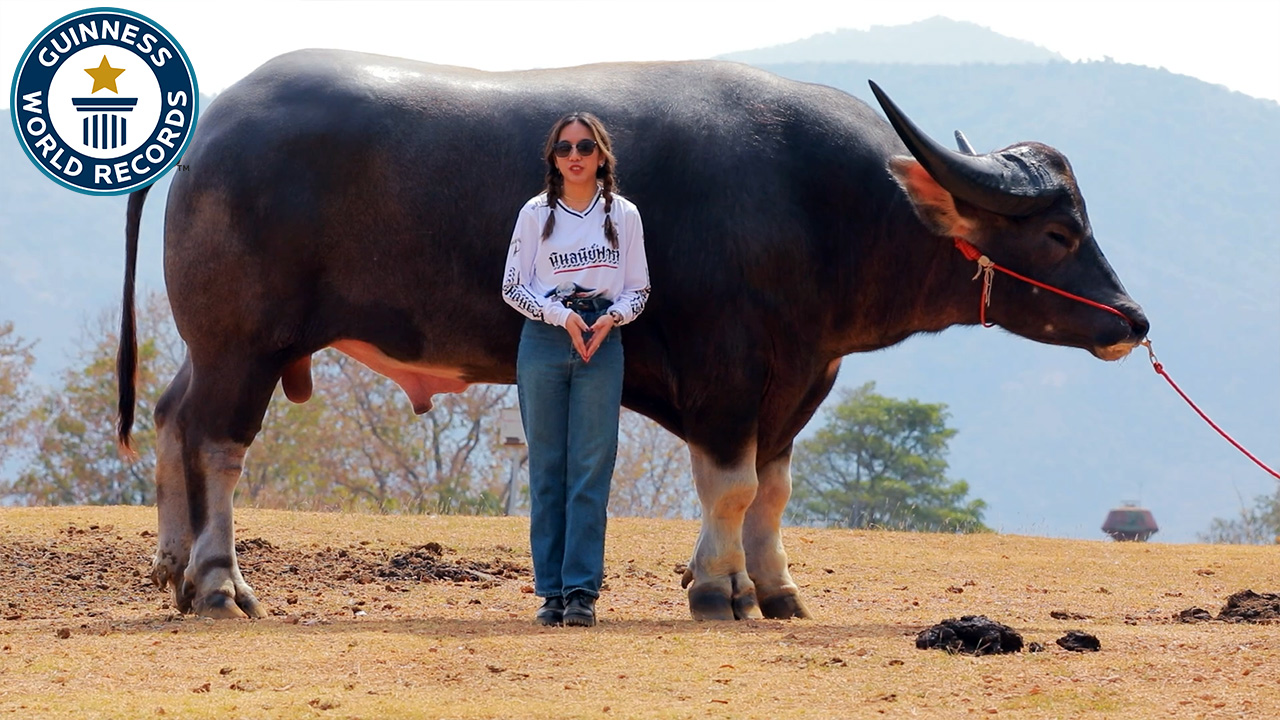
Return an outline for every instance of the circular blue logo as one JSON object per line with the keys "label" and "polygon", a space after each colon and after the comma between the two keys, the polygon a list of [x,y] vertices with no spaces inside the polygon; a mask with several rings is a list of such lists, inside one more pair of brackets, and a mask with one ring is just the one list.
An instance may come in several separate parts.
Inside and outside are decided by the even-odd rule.
{"label": "circular blue logo", "polygon": [[15,133],[29,158],[50,178],[71,190],[92,195],[113,195],[131,192],[151,184],[177,163],[193,132],[197,115],[198,86],[189,58],[169,33],[153,21],[132,11],[113,8],[92,8],[67,15],[46,28],[25,51],[14,75],[10,104]]}

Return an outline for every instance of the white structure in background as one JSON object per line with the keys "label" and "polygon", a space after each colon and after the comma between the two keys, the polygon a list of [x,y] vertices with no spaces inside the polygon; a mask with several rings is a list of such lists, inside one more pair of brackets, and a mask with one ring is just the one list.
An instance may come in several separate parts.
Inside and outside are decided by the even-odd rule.
{"label": "white structure in background", "polygon": [[500,430],[503,441],[503,446],[509,456],[510,470],[504,514],[511,515],[518,486],[519,468],[527,457],[526,449],[526,438],[523,427],[519,407],[500,409]]}

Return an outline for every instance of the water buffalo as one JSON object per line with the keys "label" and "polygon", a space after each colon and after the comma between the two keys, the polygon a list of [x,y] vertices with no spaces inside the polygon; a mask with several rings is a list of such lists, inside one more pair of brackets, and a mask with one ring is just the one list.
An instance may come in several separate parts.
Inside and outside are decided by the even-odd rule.
{"label": "water buffalo", "polygon": [[[263,616],[263,609],[237,568],[232,521],[233,490],[276,383],[297,403],[309,397],[311,353],[333,346],[399,383],[418,412],[429,411],[433,393],[460,391],[471,383],[512,383],[521,318],[500,298],[501,271],[518,208],[543,184],[540,148],[553,119],[570,110],[590,110],[613,132],[623,192],[643,211],[653,293],[645,315],[622,331],[627,352],[624,403],[689,442],[703,524],[685,577],[691,613],[700,619],[808,616],[788,568],[779,522],[789,496],[792,442],[831,388],[843,355],[889,347],[913,334],[978,322],[980,283],[951,240],[960,236],[1009,269],[1124,312],[1122,317],[1013,281],[996,283],[987,319],[1033,341],[1083,348],[1104,360],[1123,357],[1149,329],[1097,246],[1072,169],[1063,155],[1040,143],[1021,143],[987,154],[945,149],[926,136],[880,94],[889,124],[862,102],[830,87],[790,81],[751,67],[723,62],[604,64],[565,69],[493,73],[348,52],[307,50],[275,58],[220,95],[203,114],[168,195],[163,266],[175,323],[188,348],[187,359],[157,405],[159,537],[152,578],[173,588],[179,609],[214,617]],[[144,190],[130,196],[120,371],[120,440],[127,445],[134,412],[133,278]]]}

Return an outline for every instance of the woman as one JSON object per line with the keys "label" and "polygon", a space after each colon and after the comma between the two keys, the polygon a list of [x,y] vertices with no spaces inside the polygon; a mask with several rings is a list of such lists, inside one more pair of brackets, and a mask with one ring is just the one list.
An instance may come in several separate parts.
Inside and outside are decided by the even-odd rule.
{"label": "woman", "polygon": [[588,113],[573,113],[555,122],[545,146],[546,189],[521,208],[509,249],[503,283],[503,298],[527,318],[521,334],[517,365],[518,394],[529,450],[531,505],[531,540],[536,594],[545,600],[535,617],[543,625],[593,626],[603,572],[607,504],[616,455],[623,369],[623,348],[617,327],[633,321],[644,309],[650,290],[641,219],[635,205],[615,192],[615,163],[608,134],[599,119]]}

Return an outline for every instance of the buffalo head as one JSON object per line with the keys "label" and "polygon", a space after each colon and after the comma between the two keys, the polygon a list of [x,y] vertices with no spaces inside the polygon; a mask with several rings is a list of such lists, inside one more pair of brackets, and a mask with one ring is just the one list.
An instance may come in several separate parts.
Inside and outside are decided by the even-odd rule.
{"label": "buffalo head", "polygon": [[1097,244],[1071,167],[1065,156],[1049,146],[1033,142],[1020,143],[985,154],[976,154],[960,132],[956,134],[960,153],[944,147],[925,134],[872,82],[873,92],[911,155],[891,158],[888,169],[905,192],[919,220],[935,235],[965,238],[995,262],[1027,277],[1121,311],[1125,318],[1006,277],[997,278],[987,316],[1007,330],[1036,341],[1085,349],[1104,361],[1124,358],[1145,336],[1150,326],[1139,305],[1128,295]]}

